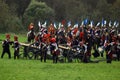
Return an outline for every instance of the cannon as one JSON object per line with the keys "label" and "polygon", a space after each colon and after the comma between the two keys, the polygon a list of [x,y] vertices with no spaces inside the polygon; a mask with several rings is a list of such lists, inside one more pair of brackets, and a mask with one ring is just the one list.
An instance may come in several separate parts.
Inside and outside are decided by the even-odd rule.
{"label": "cannon", "polygon": [[[69,45],[63,44],[59,44],[58,47],[59,53],[60,51],[59,57],[59,61],[62,62],[67,62],[65,61],[71,62],[75,59],[79,60],[77,61],[82,61],[84,57],[84,49],[77,45],[76,45],[72,47],[67,46]],[[46,48],[42,48],[39,46],[38,46],[34,43],[31,44],[27,43],[20,43],[20,45],[24,47],[23,50],[23,57],[27,57],[29,59],[34,59],[32,58],[36,59],[40,59],[41,55],[42,57],[42,52],[50,49],[46,49],[47,47]],[[47,55],[47,59],[52,59],[52,55],[51,55],[50,51],[48,51],[49,53]]]}
{"label": "cannon", "polygon": [[43,43],[40,45],[37,43],[30,43],[32,44],[26,43],[20,43],[20,44],[23,48],[23,57],[25,57],[29,59],[34,59],[32,58],[36,59],[40,59],[44,54],[43,55],[44,51],[47,51],[47,59],[52,59],[52,54],[51,56],[50,52],[49,48],[48,50],[49,46]]}
{"label": "cannon", "polygon": [[62,49],[63,50],[63,54],[62,54],[65,58],[65,60],[66,58],[68,62],[72,62],[75,58],[76,59],[79,61],[81,60],[82,61],[85,55],[84,52],[85,52],[83,48],[80,46],[76,45],[72,47],[70,47],[66,45],[59,45],[58,47]]}
{"label": "cannon", "polygon": [[32,44],[26,43],[20,43],[20,44],[23,48],[22,47],[23,51],[23,59],[25,57],[31,59],[34,57],[36,60],[37,56],[39,56],[40,52],[41,52],[39,48],[40,47],[35,46],[33,42]]}

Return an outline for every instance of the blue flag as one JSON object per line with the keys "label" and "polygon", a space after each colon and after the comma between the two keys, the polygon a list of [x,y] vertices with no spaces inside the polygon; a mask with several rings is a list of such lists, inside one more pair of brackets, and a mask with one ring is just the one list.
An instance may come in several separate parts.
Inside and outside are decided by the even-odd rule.
{"label": "blue flag", "polygon": [[84,25],[87,25],[88,23],[88,19],[85,19],[84,21]]}
{"label": "blue flag", "polygon": [[102,19],[101,25],[103,28],[104,24],[104,19]]}

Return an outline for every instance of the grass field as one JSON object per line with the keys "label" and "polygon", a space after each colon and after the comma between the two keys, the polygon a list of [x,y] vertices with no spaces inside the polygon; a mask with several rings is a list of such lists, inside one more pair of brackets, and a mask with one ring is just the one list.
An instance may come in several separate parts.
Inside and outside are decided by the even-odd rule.
{"label": "grass field", "polygon": [[[24,59],[14,60],[13,57],[13,49],[11,49],[12,57],[12,59],[8,59],[8,55],[6,53],[3,59],[0,58],[0,80],[120,80],[120,62],[116,61],[113,61],[112,64],[107,64],[105,61],[97,63],[86,63],[88,64],[83,63],[79,63],[75,62],[71,63],[61,63],[53,64],[51,60],[47,60],[47,62],[46,63],[42,62],[39,61],[41,60],[30,60]],[[24,42],[25,42],[26,38],[25,36],[18,35],[20,36],[19,41]],[[1,38],[3,41],[5,35],[3,34],[1,34],[0,36],[0,40]],[[2,47],[0,42],[0,57],[1,55]]]}

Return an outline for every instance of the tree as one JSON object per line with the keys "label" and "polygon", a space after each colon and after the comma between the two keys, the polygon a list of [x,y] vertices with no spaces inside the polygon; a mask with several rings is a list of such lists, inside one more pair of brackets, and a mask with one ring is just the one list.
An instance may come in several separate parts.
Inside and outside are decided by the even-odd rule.
{"label": "tree", "polygon": [[111,15],[110,16],[109,9],[110,11],[110,6],[107,2],[106,0],[99,0],[96,7],[97,7],[96,10],[97,8],[100,12],[100,15],[99,15],[101,18],[102,21],[102,18],[109,19]]}
{"label": "tree", "polygon": [[113,4],[117,1],[115,0],[108,0],[107,1],[109,4]]}
{"label": "tree", "polygon": [[66,11],[65,6],[65,1],[61,0],[38,0],[36,1],[41,1],[46,3],[47,5],[53,9],[54,9],[55,13],[55,20],[60,21],[64,19],[65,19],[66,16],[65,9]]}
{"label": "tree", "polygon": [[35,23],[36,27],[38,22],[39,21],[43,22],[47,20],[50,21],[54,20],[54,14],[55,16],[54,11],[54,10],[49,7],[43,2],[33,2],[33,4],[32,2],[26,10],[24,14],[24,20],[25,24],[24,22],[25,26],[26,26],[30,25],[28,24],[32,22]]}
{"label": "tree", "polygon": [[0,31],[3,32],[3,30],[6,30],[6,26],[4,25],[6,25],[6,21],[9,17],[10,13],[9,15],[9,10],[8,6],[3,2],[5,1],[0,0],[0,12],[1,10],[0,15]]}
{"label": "tree", "polygon": [[22,18],[24,13],[26,9],[29,5],[31,1],[32,0],[5,0],[6,4],[8,4],[8,5],[10,8],[11,13],[14,13],[12,14],[19,16],[17,17]]}
{"label": "tree", "polygon": [[73,22],[76,21],[80,21],[84,19],[87,15],[87,7],[85,6],[84,5],[81,1],[77,0],[67,0],[67,4],[64,5],[66,5],[65,9],[66,7],[66,17],[68,20],[72,20]]}
{"label": "tree", "polygon": [[116,20],[120,22],[120,0],[116,0],[116,2],[112,5],[114,6],[111,6],[110,10],[113,20]]}

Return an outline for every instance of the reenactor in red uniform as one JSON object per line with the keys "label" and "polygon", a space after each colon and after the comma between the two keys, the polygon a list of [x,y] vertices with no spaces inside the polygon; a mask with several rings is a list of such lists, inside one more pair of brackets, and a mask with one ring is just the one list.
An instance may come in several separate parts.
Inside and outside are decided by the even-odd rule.
{"label": "reenactor in red uniform", "polygon": [[106,42],[105,46],[106,44],[105,52],[106,50],[106,61],[107,63],[111,63],[112,61],[112,49],[111,51],[112,46],[110,42],[108,42],[110,41]]}
{"label": "reenactor in red uniform", "polygon": [[31,24],[28,26],[28,31],[32,30],[34,28],[34,24],[33,23],[29,23]]}
{"label": "reenactor in red uniform", "polygon": [[13,44],[14,50],[14,59],[18,58],[19,60],[19,49],[20,45],[18,41],[18,37],[16,36],[14,36],[14,46]]}
{"label": "reenactor in red uniform", "polygon": [[10,49],[10,44],[12,44],[12,42],[10,40],[10,34],[6,34],[6,41],[5,39],[2,43],[3,50],[2,53],[1,58],[3,58],[4,54],[7,53],[9,57],[10,60],[11,56]]}
{"label": "reenactor in red uniform", "polygon": [[33,42],[35,37],[34,26],[33,22],[32,24],[31,22],[28,28],[29,32],[28,30],[27,37],[27,41],[29,42]]}
{"label": "reenactor in red uniform", "polygon": [[118,34],[117,39],[117,59],[119,62],[120,58],[120,34]]}
{"label": "reenactor in red uniform", "polygon": [[56,42],[56,38],[52,38],[51,41],[51,52],[53,56],[53,63],[57,63],[58,59],[58,53],[59,55],[58,51],[58,47]]}
{"label": "reenactor in red uniform", "polygon": [[42,62],[44,58],[44,62],[46,62],[46,60],[48,48],[47,48],[50,43],[50,34],[46,32],[43,36],[42,39],[41,47],[42,49],[41,60],[40,58],[41,62]]}

